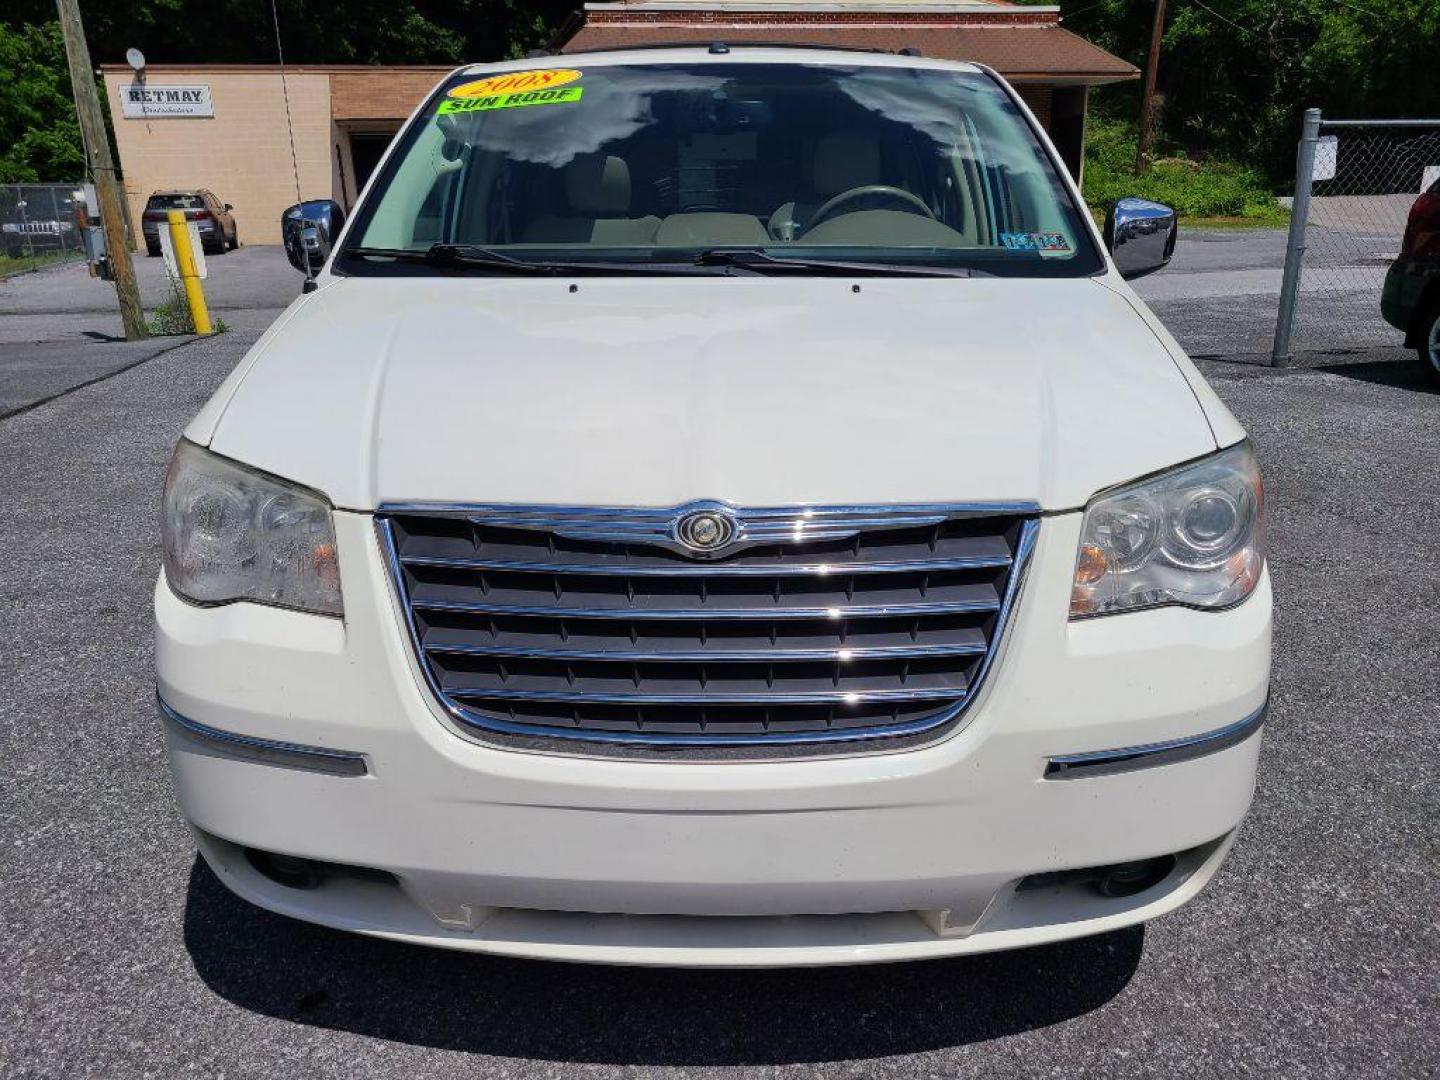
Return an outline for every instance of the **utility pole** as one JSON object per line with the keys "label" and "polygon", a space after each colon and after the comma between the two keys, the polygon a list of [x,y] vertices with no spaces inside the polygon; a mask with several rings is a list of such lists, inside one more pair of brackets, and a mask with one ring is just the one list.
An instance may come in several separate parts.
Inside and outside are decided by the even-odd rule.
{"label": "utility pole", "polygon": [[56,0],[64,40],[77,114],[100,207],[108,257],[112,268],[126,340],[139,340],[148,337],[128,245],[122,199],[110,150],[88,48],[76,0]]}
{"label": "utility pole", "polygon": [[1135,176],[1141,175],[1148,167],[1147,157],[1151,148],[1154,116],[1154,96],[1166,8],[1166,0],[1156,0],[1156,4],[1151,42],[1148,56],[1139,122],[1139,131],[1136,162],[1134,169]]}

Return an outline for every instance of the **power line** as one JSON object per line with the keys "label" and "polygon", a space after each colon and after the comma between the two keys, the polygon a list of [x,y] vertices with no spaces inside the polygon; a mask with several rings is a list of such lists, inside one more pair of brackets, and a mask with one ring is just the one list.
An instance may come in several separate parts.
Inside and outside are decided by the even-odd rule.
{"label": "power line", "polygon": [[1217,18],[1243,33],[1258,39],[1264,36],[1258,32],[1245,27],[1205,4],[1202,0],[1192,0],[1195,4]]}
{"label": "power line", "polygon": [[1392,13],[1387,13],[1373,10],[1366,7],[1351,0],[1333,0],[1337,3],[1378,19],[1384,20],[1397,17]]}
{"label": "power line", "polygon": [[1109,0],[1096,0],[1096,2],[1088,4],[1078,9],[1072,10],[1061,10],[1061,19],[1070,18],[1102,6],[1106,6]]}

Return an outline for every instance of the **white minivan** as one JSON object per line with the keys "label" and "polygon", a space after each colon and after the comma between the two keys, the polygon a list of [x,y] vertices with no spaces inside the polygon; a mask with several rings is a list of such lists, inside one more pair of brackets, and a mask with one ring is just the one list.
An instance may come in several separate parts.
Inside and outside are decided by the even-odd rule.
{"label": "white minivan", "polygon": [[1271,625],[1261,480],[1246,434],[1123,278],[1164,264],[1175,244],[1175,215],[1155,204],[1124,200],[1101,235],[1033,115],[992,70],[904,55],[722,44],[570,55],[459,69],[436,88],[398,136],[347,223],[328,201],[286,211],[287,246],[306,286],[188,427],[174,454],[163,497],[164,571],[155,591],[158,693],[180,807],[219,880],[263,908],[366,934],[483,952],[585,961],[730,967],[892,961],[1024,946],[1123,927],[1177,908],[1214,877],[1250,804],[1267,702]]}

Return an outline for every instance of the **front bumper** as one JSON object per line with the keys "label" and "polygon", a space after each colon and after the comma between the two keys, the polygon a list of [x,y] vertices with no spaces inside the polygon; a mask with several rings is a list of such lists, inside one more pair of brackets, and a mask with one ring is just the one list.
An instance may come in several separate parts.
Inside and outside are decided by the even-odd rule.
{"label": "front bumper", "polygon": [[[142,221],[142,234],[146,242],[159,243],[160,228],[164,224],[168,229],[168,223],[149,221]],[[214,233],[216,226],[212,220],[206,219],[196,222],[198,230],[202,235],[209,235]]]}
{"label": "front bumper", "polygon": [[[1045,518],[1023,595],[994,670],[961,729],[933,744],[900,752],[846,751],[833,757],[744,762],[631,760],[488,747],[454,729],[423,687],[368,515],[335,514],[346,608],[345,622],[245,604],[203,610],[180,601],[161,580],[156,590],[158,691],[166,706],[198,725],[229,734],[363,756],[363,775],[260,762],[168,725],[170,755],[181,806],[211,867],[237,893],[272,910],[360,932],[488,952],[604,962],[745,966],[898,960],[1027,945],[1111,929],[1162,914],[1187,900],[1215,873],[1250,802],[1260,741],[1254,734],[1164,765],[1047,780],[1047,764],[1114,748],[1141,748],[1219,731],[1262,709],[1269,679],[1270,599],[1268,576],[1245,604],[1223,614],[1166,609],[1070,624],[1065,618],[1080,514]],[[1136,896],[1116,899],[1066,882],[1016,891],[1029,875],[1168,856],[1178,860],[1165,880]],[[336,873],[311,890],[290,889],[260,874],[242,854],[245,847],[385,872],[388,876]]]}
{"label": "front bumper", "polygon": [[1413,346],[1420,343],[1415,336],[1419,328],[1417,318],[1430,290],[1434,287],[1440,287],[1440,260],[1424,260],[1396,259],[1389,268],[1383,286],[1381,300],[1381,313],[1386,322],[1407,334],[1406,345]]}

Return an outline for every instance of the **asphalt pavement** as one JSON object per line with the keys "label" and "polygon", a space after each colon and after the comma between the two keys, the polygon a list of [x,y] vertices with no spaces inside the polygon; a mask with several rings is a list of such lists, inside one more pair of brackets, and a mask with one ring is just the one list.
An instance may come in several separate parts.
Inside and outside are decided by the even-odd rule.
{"label": "asphalt pavement", "polygon": [[[20,345],[40,341],[102,342],[124,339],[113,283],[90,276],[84,262],[68,262],[0,279],[0,344]],[[206,256],[209,275],[203,285],[211,312],[236,329],[264,329],[279,310],[299,294],[303,278],[287,261],[281,246],[245,246],[227,253]],[[172,291],[162,258],[138,254],[132,258],[142,302],[147,312],[171,299]]]}
{"label": "asphalt pavement", "polygon": [[[185,336],[158,336],[136,342],[125,341],[113,284],[90,276],[84,262],[70,262],[0,279],[0,417],[28,408],[82,385],[108,377],[189,341]],[[289,264],[279,246],[247,246],[228,253],[208,256],[209,275],[204,285],[212,320],[234,330],[257,336],[298,293],[303,278]],[[162,260],[140,254],[133,259],[142,302],[147,314],[173,297]]]}
{"label": "asphalt pavement", "polygon": [[[0,1075],[50,1077],[823,1077],[1431,1076],[1440,1074],[1440,818],[1436,658],[1440,653],[1439,399],[1404,352],[1380,347],[1291,371],[1202,360],[1207,376],[1254,436],[1265,469],[1277,611],[1274,692],[1254,808],[1230,859],[1210,887],[1181,911],[1141,928],[1046,948],[921,964],[755,973],[611,969],[484,958],[363,939],[273,916],[229,895],[199,861],[175,809],[153,706],[149,601],[159,559],[155,517],[163,467],[177,433],[255,338],[256,326],[179,347],[0,421],[0,540],[7,554],[0,595],[0,959]],[[1188,348],[1206,355],[1205,321],[1171,322]],[[1273,257],[1254,238],[1253,260]]]}
{"label": "asphalt pavement", "polygon": [[[1234,362],[1267,364],[1272,351],[1286,249],[1286,230],[1188,230],[1182,227],[1174,259],[1165,270],[1131,282],[1137,293],[1152,307],[1191,356],[1221,358]],[[1338,363],[1375,349],[1397,348],[1403,344],[1403,335],[1383,321],[1378,306],[1385,270],[1399,245],[1398,235],[1370,235],[1312,226],[1309,239],[1312,251],[1303,271],[1292,340],[1297,362],[1310,365]]]}

